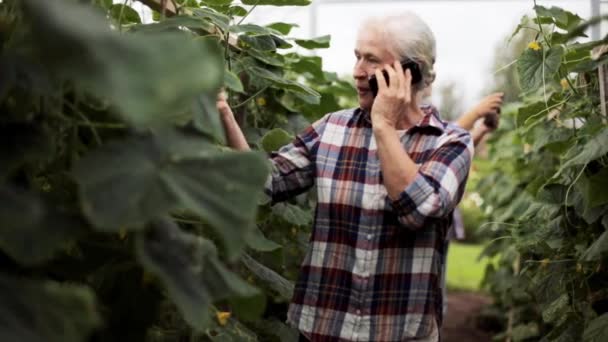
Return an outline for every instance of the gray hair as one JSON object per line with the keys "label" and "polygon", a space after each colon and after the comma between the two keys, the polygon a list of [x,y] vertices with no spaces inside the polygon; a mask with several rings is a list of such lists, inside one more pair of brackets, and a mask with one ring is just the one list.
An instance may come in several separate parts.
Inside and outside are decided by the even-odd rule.
{"label": "gray hair", "polygon": [[373,28],[378,30],[387,42],[395,42],[390,48],[399,60],[408,59],[416,61],[420,66],[422,77],[422,81],[416,85],[416,91],[419,91],[431,85],[436,77],[434,65],[436,58],[436,41],[433,33],[427,24],[416,14],[410,11],[379,17],[373,17],[365,21],[361,27],[361,30]]}

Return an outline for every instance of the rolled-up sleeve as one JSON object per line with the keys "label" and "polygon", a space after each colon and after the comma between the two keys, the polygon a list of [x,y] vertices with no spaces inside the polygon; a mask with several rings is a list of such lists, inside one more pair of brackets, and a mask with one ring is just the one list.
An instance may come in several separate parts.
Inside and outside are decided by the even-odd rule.
{"label": "rolled-up sleeve", "polygon": [[459,131],[433,151],[429,159],[421,165],[413,182],[404,189],[396,200],[392,201],[392,205],[398,216],[399,221],[406,227],[414,230],[423,228],[429,218],[443,218],[450,214],[460,201],[463,195],[471,164],[473,153],[473,143],[468,131]]}
{"label": "rolled-up sleeve", "polygon": [[271,204],[286,200],[303,192],[311,188],[314,184],[315,172],[315,164],[314,160],[326,119],[324,118],[314,123],[301,133],[297,135],[293,142],[270,154],[271,169],[271,173],[265,185],[265,192],[271,199]]}

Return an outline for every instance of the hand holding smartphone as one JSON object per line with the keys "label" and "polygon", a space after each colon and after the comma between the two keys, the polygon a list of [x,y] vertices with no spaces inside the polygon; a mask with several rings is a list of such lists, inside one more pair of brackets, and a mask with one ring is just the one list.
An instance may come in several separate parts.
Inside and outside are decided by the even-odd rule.
{"label": "hand holding smartphone", "polygon": [[[416,84],[422,80],[422,75],[418,64],[411,60],[405,60],[401,62],[403,70],[410,69],[412,77],[412,84]],[[369,86],[374,98],[377,96],[378,90],[378,82],[376,76],[372,75],[369,79]],[[390,83],[388,72],[384,69],[382,72],[388,86]]]}

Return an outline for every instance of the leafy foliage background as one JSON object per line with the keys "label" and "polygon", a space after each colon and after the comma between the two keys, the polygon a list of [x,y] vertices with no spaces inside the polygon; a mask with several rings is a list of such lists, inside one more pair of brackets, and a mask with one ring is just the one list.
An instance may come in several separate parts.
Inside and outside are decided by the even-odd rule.
{"label": "leafy foliage background", "polygon": [[[0,3],[0,203],[0,271],[2,340],[44,341],[239,340],[289,340],[298,336],[276,316],[290,296],[298,255],[306,244],[303,230],[311,221],[310,202],[306,196],[270,209],[261,193],[268,171],[265,153],[287,142],[310,121],[345,104],[355,95],[352,85],[322,70],[322,59],[287,50],[295,45],[307,49],[329,47],[329,36],[308,40],[287,37],[293,25],[284,22],[262,27],[241,22],[257,5],[308,5],[309,1],[242,1],[248,8],[230,1],[176,1],[180,13],[170,18],[155,12],[153,23],[143,23],[128,1],[119,5],[107,0],[74,1],[7,0]],[[223,131],[214,102],[219,87],[226,87],[231,103],[256,152],[242,153],[226,150]]]}
{"label": "leafy foliage background", "polygon": [[510,106],[503,115],[499,131],[492,139],[489,154],[492,160],[492,170],[478,183],[478,190],[484,200],[484,210],[490,215],[485,230],[493,239],[484,252],[488,256],[499,256],[498,265],[489,265],[485,280],[504,319],[504,330],[495,340],[530,341],[601,341],[608,335],[607,259],[608,199],[606,191],[608,126],[600,108],[598,67],[608,61],[607,55],[592,59],[592,48],[608,43],[608,38],[579,44],[575,39],[584,36],[584,28],[606,18],[597,18],[587,21],[561,8],[536,6],[534,17],[524,17],[513,36],[521,30],[532,32],[535,38],[517,59],[517,77],[521,87],[520,102]]}

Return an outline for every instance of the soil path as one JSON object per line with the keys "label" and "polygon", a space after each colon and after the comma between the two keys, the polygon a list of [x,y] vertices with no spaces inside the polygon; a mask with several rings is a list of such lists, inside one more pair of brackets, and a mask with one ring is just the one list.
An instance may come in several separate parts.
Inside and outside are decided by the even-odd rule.
{"label": "soil path", "polygon": [[475,317],[483,307],[491,303],[491,299],[484,295],[475,293],[463,292],[452,292],[448,294],[448,311],[444,319],[443,328],[443,342],[484,342],[491,341],[491,336],[489,333],[482,331],[475,326]]}

